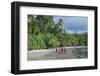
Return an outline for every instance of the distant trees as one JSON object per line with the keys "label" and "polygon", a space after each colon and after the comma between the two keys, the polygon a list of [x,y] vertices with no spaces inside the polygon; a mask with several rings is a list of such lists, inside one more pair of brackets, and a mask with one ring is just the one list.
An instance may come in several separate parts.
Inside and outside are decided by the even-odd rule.
{"label": "distant trees", "polygon": [[31,15],[28,15],[28,50],[37,49],[53,48],[67,46],[76,46],[83,45],[81,46],[87,45],[87,33],[81,34],[76,34],[78,33],[74,34],[70,34],[66,33],[63,29],[63,20],[61,19],[59,19],[58,23],[55,24],[54,19],[53,21],[53,16],[43,16],[39,15],[35,16]]}

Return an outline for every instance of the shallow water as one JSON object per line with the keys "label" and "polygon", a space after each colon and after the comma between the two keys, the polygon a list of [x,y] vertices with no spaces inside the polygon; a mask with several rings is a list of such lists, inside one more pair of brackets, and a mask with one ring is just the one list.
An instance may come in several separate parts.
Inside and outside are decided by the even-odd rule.
{"label": "shallow water", "polygon": [[88,57],[88,53],[87,48],[77,48],[73,50],[72,53],[78,57],[76,58],[87,58]]}

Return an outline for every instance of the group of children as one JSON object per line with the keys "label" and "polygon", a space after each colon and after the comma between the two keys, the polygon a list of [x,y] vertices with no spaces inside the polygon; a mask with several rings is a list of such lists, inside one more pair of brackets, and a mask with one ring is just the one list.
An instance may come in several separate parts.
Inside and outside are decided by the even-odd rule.
{"label": "group of children", "polygon": [[66,48],[64,47],[60,47],[62,48],[56,48],[56,52],[58,52],[60,54],[65,53],[66,55]]}

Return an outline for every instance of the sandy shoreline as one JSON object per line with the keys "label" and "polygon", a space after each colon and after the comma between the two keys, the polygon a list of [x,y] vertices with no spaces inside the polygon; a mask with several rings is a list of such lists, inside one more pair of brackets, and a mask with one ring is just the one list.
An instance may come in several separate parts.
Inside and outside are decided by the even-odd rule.
{"label": "sandy shoreline", "polygon": [[[50,51],[55,51],[56,48],[52,48],[48,49],[44,49],[34,50],[27,51],[30,53],[33,52],[37,52]],[[66,49],[71,48],[87,48],[89,46],[73,46],[69,47],[65,47]],[[58,47],[61,48],[63,47]]]}
{"label": "sandy shoreline", "polygon": [[63,53],[59,54],[59,52],[56,52],[56,49],[44,49],[40,50],[36,51],[38,50],[30,51],[28,53],[28,60],[42,60],[55,59],[76,59],[77,57],[71,52],[76,48],[85,48],[88,46],[76,46],[78,47],[74,46],[76,47],[72,46],[74,47],[66,47],[66,53]]}
{"label": "sandy shoreline", "polygon": [[85,48],[89,46],[72,46],[70,47],[64,47],[67,48]]}

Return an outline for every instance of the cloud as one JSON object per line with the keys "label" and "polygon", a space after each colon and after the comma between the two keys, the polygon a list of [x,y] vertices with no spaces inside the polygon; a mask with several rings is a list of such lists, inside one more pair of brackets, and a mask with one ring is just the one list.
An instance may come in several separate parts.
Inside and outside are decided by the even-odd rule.
{"label": "cloud", "polygon": [[64,27],[64,30],[76,31],[81,32],[82,31],[87,32],[88,28],[88,17],[84,17],[80,16],[82,17],[78,16],[54,16],[54,21],[57,23],[61,17],[61,19],[63,19],[64,24],[63,29]]}

